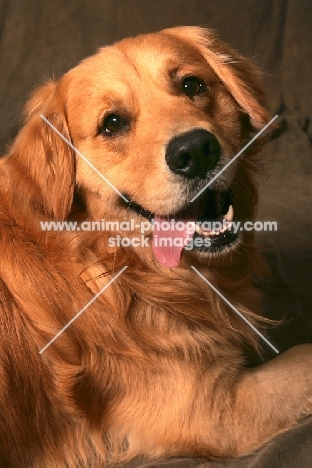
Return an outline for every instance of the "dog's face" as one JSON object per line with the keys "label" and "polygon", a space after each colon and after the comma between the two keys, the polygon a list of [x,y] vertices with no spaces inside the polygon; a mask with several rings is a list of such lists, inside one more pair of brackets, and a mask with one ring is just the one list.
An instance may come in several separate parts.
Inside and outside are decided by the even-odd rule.
{"label": "dog's face", "polygon": [[[76,185],[84,196],[88,211],[96,218],[125,220],[131,217],[137,220],[146,218],[160,221],[173,218],[182,222],[227,219],[231,222],[236,212],[242,217],[251,215],[251,209],[245,201],[246,209],[235,205],[242,188],[239,184],[248,171],[241,162],[236,161],[218,176],[223,168],[247,142],[252,133],[267,123],[268,117],[263,107],[263,97],[254,75],[255,71],[245,60],[228,49],[208,32],[198,28],[185,27],[167,30],[122,41],[113,46],[104,48],[67,73],[58,83],[36,94],[28,107],[32,117],[40,112],[55,125],[108,181],[128,199],[128,204],[80,158],[76,156],[75,173],[67,183],[71,196],[63,194],[62,209],[58,210],[56,201],[50,211],[56,217],[66,217]],[[219,232],[197,228],[195,236],[210,240],[210,245],[206,244],[195,249],[198,254],[205,255],[226,251],[237,242],[236,236],[227,227]],[[214,182],[199,195],[212,178]],[[73,159],[68,146],[64,151]],[[61,178],[70,177],[62,171]]]}
{"label": "dog's face", "polygon": [[[124,41],[115,46],[103,49],[95,56],[89,58],[66,76],[70,80],[67,106],[68,112],[69,130],[75,146],[126,196],[153,214],[172,216],[184,209],[198,192],[238,151],[241,138],[240,110],[232,97],[227,91],[206,61],[195,48],[169,35],[159,34]],[[103,196],[103,201],[112,196],[111,192],[88,166],[79,161],[78,166],[77,182],[85,185],[87,181],[92,180],[93,189]],[[234,173],[234,166],[227,173],[221,176],[215,186],[225,189],[229,186]],[[77,89],[84,90],[78,94]]]}

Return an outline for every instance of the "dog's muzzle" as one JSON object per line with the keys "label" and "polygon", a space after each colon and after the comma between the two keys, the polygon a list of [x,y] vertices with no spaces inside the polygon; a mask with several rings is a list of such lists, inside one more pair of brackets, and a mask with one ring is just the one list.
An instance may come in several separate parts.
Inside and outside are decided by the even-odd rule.
{"label": "dog's muzzle", "polygon": [[207,176],[207,172],[215,168],[220,160],[221,152],[221,148],[219,143],[214,135],[208,131],[203,129],[196,129],[179,135],[173,138],[169,143],[166,150],[166,162],[172,172],[176,174],[184,176],[188,178],[196,178],[194,177],[204,178]]}
{"label": "dog's muzzle", "polygon": [[[233,203],[231,189],[222,190],[208,189],[192,204],[186,199],[183,209],[162,215],[152,212],[137,203],[132,199],[127,203],[127,207],[153,222],[153,242],[152,246],[155,257],[160,264],[170,268],[179,266],[183,250],[192,250],[205,254],[221,253],[224,249],[233,246],[237,239],[237,233],[232,230],[234,215]],[[184,178],[182,185],[190,198],[191,191],[191,185],[196,185],[192,190],[199,191],[201,187],[218,169],[222,153],[221,147],[215,136],[205,129],[194,129],[171,138],[166,148],[165,159],[171,172]]]}

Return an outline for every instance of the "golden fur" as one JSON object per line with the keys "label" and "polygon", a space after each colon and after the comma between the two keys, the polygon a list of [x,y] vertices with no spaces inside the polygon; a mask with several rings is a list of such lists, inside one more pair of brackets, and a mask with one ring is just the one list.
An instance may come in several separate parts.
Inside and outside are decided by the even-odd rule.
{"label": "golden fur", "polygon": [[[257,335],[190,269],[192,264],[256,325],[261,326],[260,297],[253,285],[252,271],[256,275],[262,265],[254,249],[252,233],[243,232],[235,248],[213,255],[184,251],[179,268],[167,268],[156,261],[151,248],[117,248],[108,246],[109,232],[50,232],[40,230],[39,222],[45,220],[143,220],[141,216],[122,203],[120,197],[40,118],[41,113],[120,191],[151,212],[164,216],[179,211],[188,201],[181,179],[168,171],[164,163],[165,147],[173,137],[198,127],[208,130],[219,139],[227,161],[232,158],[251,137],[269,121],[257,71],[249,62],[223,44],[209,31],[192,27],[181,27],[125,40],[103,49],[71,70],[58,81],[45,84],[36,90],[26,107],[26,121],[8,155],[0,160],[0,309],[1,313],[0,372],[0,465],[10,467],[101,467],[139,455],[150,457],[185,455],[212,457],[236,456],[253,450],[312,410],[312,345],[302,345],[255,369],[244,368],[243,343],[260,350]],[[257,166],[257,155],[265,139],[260,138],[220,178],[220,185],[230,182],[235,201],[235,217],[242,221],[254,219],[257,197],[254,176]],[[105,114],[119,111],[131,122],[130,129],[114,138],[107,138],[97,131]],[[194,100],[173,90],[183,76],[200,75],[208,82],[206,95]],[[42,353],[38,352],[125,266],[129,267]]]}

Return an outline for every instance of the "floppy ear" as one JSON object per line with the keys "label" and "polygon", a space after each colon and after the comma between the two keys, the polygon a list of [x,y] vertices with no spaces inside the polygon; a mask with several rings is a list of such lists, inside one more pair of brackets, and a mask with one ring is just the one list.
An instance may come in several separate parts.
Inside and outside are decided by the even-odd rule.
{"label": "floppy ear", "polygon": [[223,43],[209,30],[197,27],[176,27],[178,28],[167,29],[162,32],[172,35],[182,40],[195,47],[205,59],[244,112],[249,116],[251,125],[255,130],[260,129],[269,122],[270,118],[266,108],[266,102],[261,83],[259,70],[241,55],[231,49]]}
{"label": "floppy ear", "polygon": [[11,152],[6,159],[7,174],[10,187],[10,196],[13,204],[25,213],[33,211],[37,218],[41,217],[62,220],[69,214],[73,201],[75,177],[75,158],[72,150],[68,145],[40,116],[41,113],[63,135],[70,140],[65,114],[64,100],[57,84],[51,81],[42,86],[35,91],[25,108],[26,116],[25,124],[21,130],[12,147]]}

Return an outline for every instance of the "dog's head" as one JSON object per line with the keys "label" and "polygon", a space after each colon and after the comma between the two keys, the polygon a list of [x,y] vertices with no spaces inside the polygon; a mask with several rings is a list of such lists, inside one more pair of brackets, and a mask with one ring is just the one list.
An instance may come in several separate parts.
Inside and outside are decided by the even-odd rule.
{"label": "dog's head", "polygon": [[[269,120],[257,71],[249,62],[226,46],[209,31],[195,27],[180,27],[124,40],[112,46],[100,49],[97,54],[85,60],[55,83],[49,83],[35,92],[27,107],[28,119],[12,150],[10,167],[27,183],[26,198],[22,203],[30,202],[40,215],[60,220],[68,218],[76,192],[84,202],[87,214],[97,220],[106,219],[123,221],[132,218],[138,223],[146,219],[160,223],[172,218],[180,222],[179,231],[183,239],[199,239],[191,254],[204,256],[228,251],[240,241],[227,224],[217,231],[201,227],[200,222],[235,218],[241,221],[252,219],[256,195],[250,175],[253,171],[252,155],[258,150],[259,141],[224,170],[226,165]],[[159,261],[168,267],[178,264],[183,248],[180,244],[170,249],[165,246],[156,246],[154,241],[154,252]],[[79,155],[41,118],[40,113],[79,150]],[[193,231],[186,233],[187,222],[192,222]],[[160,236],[165,233],[160,226],[156,233]],[[170,235],[177,233],[174,226]],[[105,177],[109,184],[99,174]]]}

